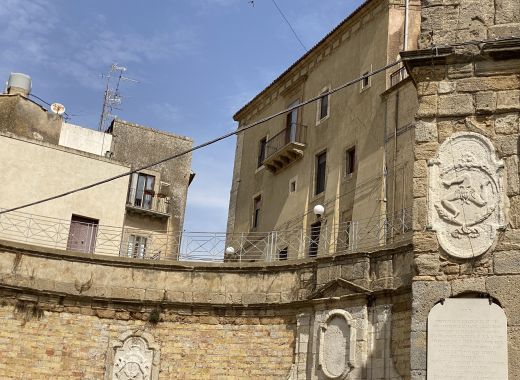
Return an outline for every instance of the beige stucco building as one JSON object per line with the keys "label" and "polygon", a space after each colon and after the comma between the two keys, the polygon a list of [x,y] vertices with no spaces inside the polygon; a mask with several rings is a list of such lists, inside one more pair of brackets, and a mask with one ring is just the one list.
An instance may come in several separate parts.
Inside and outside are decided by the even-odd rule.
{"label": "beige stucco building", "polygon": [[[188,138],[169,134],[117,119],[105,133],[67,123],[60,115],[48,111],[29,98],[30,88],[21,88],[10,84],[6,94],[0,95],[0,157],[3,164],[0,207],[7,209],[50,197],[122,174],[121,178],[60,198],[25,208],[17,212],[2,215],[0,235],[5,238],[75,251],[149,258],[176,257],[179,246],[179,233],[182,229],[188,187],[193,177],[190,167],[192,155],[188,154],[175,160],[125,176],[130,171],[191,148],[193,142]],[[22,81],[22,87],[28,84]]]}
{"label": "beige stucco building", "polygon": [[[314,255],[320,252],[350,249],[363,243],[348,236],[338,236],[338,226],[357,223],[361,229],[385,219],[403,218],[411,204],[411,195],[407,185],[412,179],[411,127],[417,107],[417,92],[400,64],[378,74],[367,77],[342,90],[265,123],[238,135],[228,220],[228,234],[247,232],[260,236],[259,232],[276,231],[308,230],[311,241],[297,247],[288,242],[287,247],[277,246],[275,254],[281,258]],[[410,1],[407,13],[402,1],[367,1],[252,100],[234,115],[239,128],[319,95],[398,60],[401,49],[416,49],[420,18],[420,5],[418,1]],[[316,205],[324,206],[324,214],[318,219],[312,211]],[[326,236],[328,247],[317,241],[320,234]]]}

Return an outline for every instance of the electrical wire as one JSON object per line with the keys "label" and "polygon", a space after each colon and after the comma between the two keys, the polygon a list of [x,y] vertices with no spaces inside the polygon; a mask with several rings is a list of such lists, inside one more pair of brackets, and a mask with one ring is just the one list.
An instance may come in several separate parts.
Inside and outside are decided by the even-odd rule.
{"label": "electrical wire", "polygon": [[[179,153],[173,155],[160,160],[112,177],[53,196],[19,206],[8,209],[0,210],[0,215],[57,199],[113,181],[139,172],[195,151],[255,127],[283,115],[310,104],[353,85],[365,79],[375,75],[401,63],[400,59],[345,83],[329,91],[309,99],[303,102],[273,114],[229,133],[223,135]],[[509,38],[490,40],[476,40],[445,46],[478,45],[493,42],[512,40],[517,39],[514,37]],[[43,100],[33,95],[36,99]]]}
{"label": "electrical wire", "polygon": [[107,183],[139,172],[143,170],[148,169],[160,164],[174,159],[203,148],[230,137],[265,123],[275,118],[283,115],[317,101],[322,98],[351,86],[359,82],[368,77],[370,77],[386,70],[389,68],[399,64],[402,60],[398,60],[343,84],[333,89],[326,93],[316,96],[305,101],[261,119],[248,125],[242,127],[232,132],[225,134],[184,151],[143,166],[137,168],[121,174],[84,186],[53,196],[42,199],[19,206],[0,211],[0,215],[32,206],[48,202],[57,199]]}
{"label": "electrical wire", "polygon": [[276,1],[277,0],[272,0],[272,1],[279,13],[283,19],[287,24],[291,30],[295,37],[298,41],[306,53],[308,50],[301,40],[293,27],[278,5]]}
{"label": "electrical wire", "polygon": [[[52,105],[43,99],[31,93],[30,92],[29,97],[35,98],[40,101],[46,105],[50,107]],[[70,119],[70,115],[66,112],[64,112],[64,116],[65,115],[67,119]]]}

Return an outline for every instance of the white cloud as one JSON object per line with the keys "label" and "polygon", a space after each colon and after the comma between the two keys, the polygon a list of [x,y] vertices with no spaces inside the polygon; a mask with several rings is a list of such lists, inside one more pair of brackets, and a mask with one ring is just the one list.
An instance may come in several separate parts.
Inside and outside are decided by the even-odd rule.
{"label": "white cloud", "polygon": [[82,22],[81,25],[75,25],[59,19],[59,9],[53,1],[47,0],[24,1],[20,0],[2,0],[0,11],[0,24],[5,26],[0,38],[3,48],[0,52],[0,59],[3,67],[12,67],[30,64],[54,71],[59,79],[72,78],[84,87],[98,89],[102,87],[102,82],[99,77],[115,62],[126,65],[134,63],[150,62],[186,53],[197,47],[197,41],[192,31],[186,29],[169,32],[120,33],[112,30],[109,20],[103,15],[98,15]]}
{"label": "white cloud", "polygon": [[150,113],[153,117],[170,124],[178,123],[181,119],[181,112],[179,107],[168,102],[164,102],[162,103],[156,103],[148,104],[145,108],[146,111]]}

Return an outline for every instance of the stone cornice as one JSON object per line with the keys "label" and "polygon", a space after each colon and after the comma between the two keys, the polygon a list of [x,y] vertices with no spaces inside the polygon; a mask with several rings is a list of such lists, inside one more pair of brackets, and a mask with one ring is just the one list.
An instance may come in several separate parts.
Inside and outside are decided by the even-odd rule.
{"label": "stone cornice", "polygon": [[361,24],[371,21],[372,17],[367,18],[367,14],[378,14],[382,9],[384,2],[388,8],[395,2],[391,3],[387,0],[366,0],[363,4],[354,11],[312,48],[295,62],[277,78],[238,111],[237,111],[233,117],[235,121],[241,121],[248,118],[261,111],[270,104],[284,92],[287,87],[291,87],[294,82],[299,81],[299,78],[307,75],[315,69],[324,58],[328,56],[353,34],[359,30]]}

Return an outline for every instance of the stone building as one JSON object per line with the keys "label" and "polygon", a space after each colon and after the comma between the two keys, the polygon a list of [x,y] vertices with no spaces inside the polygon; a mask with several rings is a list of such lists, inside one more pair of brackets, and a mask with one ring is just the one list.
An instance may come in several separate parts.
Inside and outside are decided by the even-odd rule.
{"label": "stone building", "polygon": [[[0,154],[3,167],[3,179],[0,190],[3,195],[0,207],[6,209],[58,194],[127,172],[192,147],[191,139],[162,132],[116,119],[105,133],[67,123],[62,116],[49,111],[29,98],[30,78],[21,74],[13,74],[6,93],[0,95]],[[191,154],[175,160],[62,198],[27,208],[18,213],[4,216],[0,236],[10,239],[84,252],[149,257],[175,257],[178,247],[176,236],[182,229],[188,187],[193,175],[190,170]],[[29,233],[22,231],[21,225],[31,226]],[[16,87],[18,76],[26,81]]]}
{"label": "stone building", "polygon": [[[398,141],[392,151],[412,163],[412,180],[401,183],[411,195],[411,228],[400,241],[388,236],[378,247],[270,262],[188,263],[90,255],[4,240],[0,241],[0,346],[0,377],[7,379],[36,378],[91,379],[344,379],[359,380],[492,379],[520,379],[520,272],[518,211],[520,194],[518,157],[520,109],[520,2],[508,0],[448,0],[421,0],[421,26],[416,49],[400,53],[411,78],[395,89],[413,85],[417,92],[417,107],[413,128],[395,131],[394,138],[410,133],[409,150]],[[381,94],[396,103],[396,90]],[[370,0],[356,14],[370,8],[380,0]]]}
{"label": "stone building", "polygon": [[[402,66],[396,65],[331,95],[326,93],[345,83],[396,61],[401,50],[416,49],[420,18],[419,1],[406,2],[388,0],[384,1],[367,1],[234,115],[239,128],[316,96],[325,95],[319,101],[286,114],[238,135],[228,218],[228,234],[252,232],[252,239],[267,231],[291,231],[301,229],[309,232],[311,243],[300,244],[288,239],[275,248],[277,258],[294,258],[341,250],[351,250],[364,244],[354,238],[354,228],[375,230],[383,219],[400,221],[408,215],[412,197],[409,184],[412,180],[411,143],[414,135],[411,131],[417,106],[416,90]],[[324,206],[324,214],[318,219],[312,211],[316,205]],[[339,225],[348,227],[343,235],[337,232]],[[371,244],[380,237],[372,236]]]}

